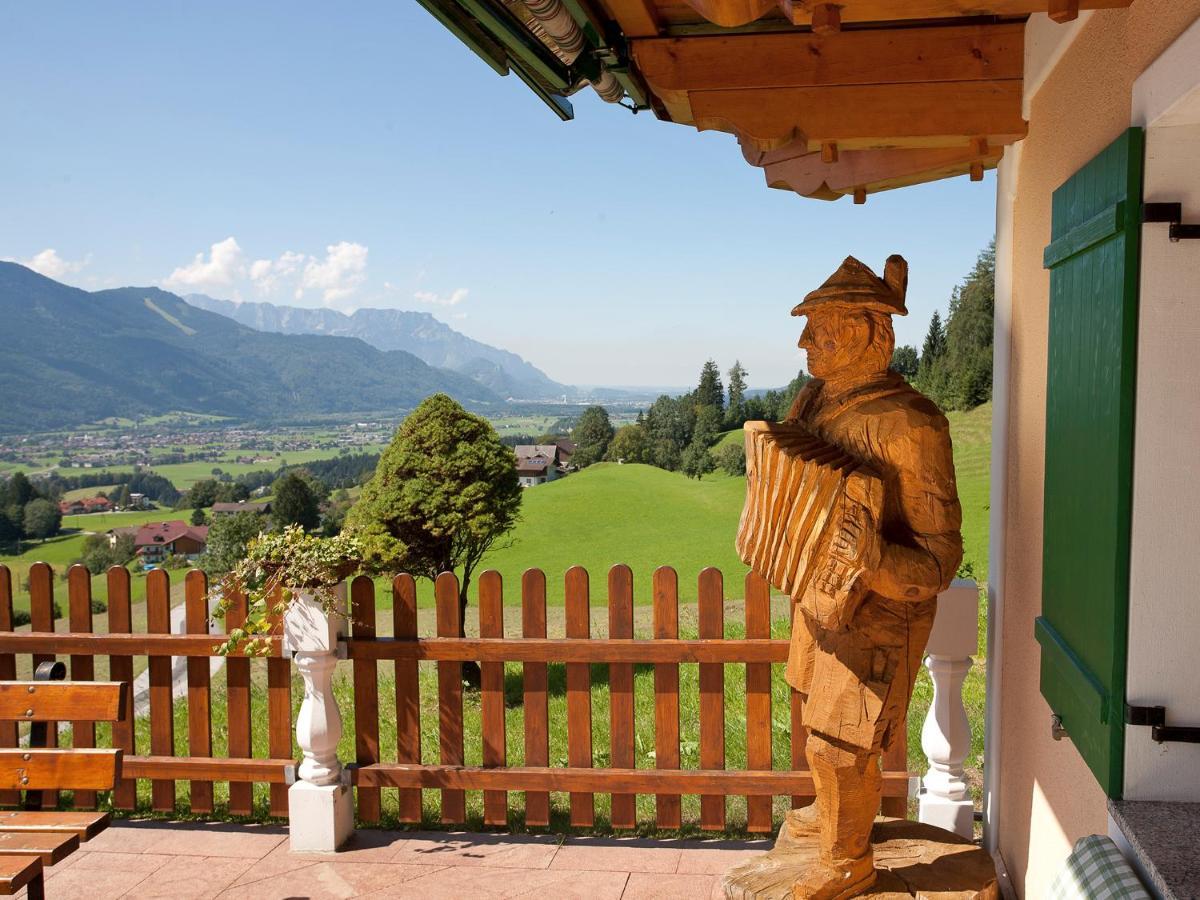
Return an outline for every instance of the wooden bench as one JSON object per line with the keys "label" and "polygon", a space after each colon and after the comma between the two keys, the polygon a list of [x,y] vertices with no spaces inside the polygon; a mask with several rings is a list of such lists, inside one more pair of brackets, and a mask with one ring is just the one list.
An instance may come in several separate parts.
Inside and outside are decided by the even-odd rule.
{"label": "wooden bench", "polygon": [[[0,895],[11,895],[26,887],[29,900],[44,898],[44,866],[56,864],[108,825],[108,813],[41,811],[44,791],[55,801],[58,790],[94,791],[111,790],[120,775],[122,750],[85,747],[64,750],[56,747],[57,721],[83,723],[121,720],[128,700],[126,683],[62,681],[66,668],[59,662],[42,662],[33,682],[0,682],[0,722],[31,722],[29,748],[0,748],[0,792],[25,792],[22,810],[0,810]],[[79,735],[76,743],[93,743]]]}

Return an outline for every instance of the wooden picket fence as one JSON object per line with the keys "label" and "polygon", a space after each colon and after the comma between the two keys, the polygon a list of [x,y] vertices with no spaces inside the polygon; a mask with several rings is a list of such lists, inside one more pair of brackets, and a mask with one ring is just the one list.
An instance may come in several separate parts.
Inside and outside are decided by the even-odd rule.
{"label": "wooden picket fence", "polygon": [[[700,795],[700,827],[712,831],[726,828],[726,797],[746,796],[748,830],[765,833],[773,828],[773,797],[788,796],[793,806],[806,804],[814,789],[806,764],[798,694],[790,692],[790,758],[785,769],[772,756],[772,667],[785,664],[789,641],[771,638],[770,588],[754,573],[745,579],[745,637],[725,639],[723,581],[718,569],[704,569],[698,583],[698,639],[680,639],[678,581],[674,569],[660,568],[653,575],[653,637],[634,639],[633,575],[627,566],[618,565],[607,576],[608,636],[591,637],[589,577],[583,568],[565,573],[565,638],[547,638],[546,579],[541,570],[528,570],[521,579],[521,638],[504,638],[504,597],[499,573],[485,572],[478,581],[479,637],[459,638],[458,579],[446,573],[435,581],[436,637],[419,637],[415,579],[403,574],[392,581],[392,637],[377,636],[375,582],[361,575],[349,585],[351,635],[346,643],[352,670],[356,764],[350,767],[361,821],[381,820],[381,789],[398,789],[397,819],[408,824],[422,821],[422,788],[440,791],[440,818],[444,823],[467,823],[466,791],[482,790],[485,825],[509,825],[509,792],[524,792],[524,823],[530,827],[550,826],[550,792],[567,792],[571,827],[593,826],[596,793],[610,793],[612,828],[636,828],[636,795],[654,795],[657,828],[682,828],[681,795]],[[294,777],[291,666],[275,636],[264,660],[232,655],[225,663],[226,755],[214,757],[210,663],[225,635],[208,633],[207,576],[194,570],[185,576],[186,633],[170,634],[170,576],[160,569],[146,575],[146,631],[134,633],[129,573],[119,566],[108,571],[107,629],[99,628],[91,609],[91,575],[80,565],[68,571],[66,631],[55,631],[53,571],[41,562],[29,569],[30,630],[13,629],[11,572],[0,565],[0,681],[16,678],[18,654],[30,654],[32,663],[68,656],[72,680],[94,679],[96,658],[108,656],[109,680],[134,682],[134,657],[148,659],[148,746],[138,746],[133,711],[112,729],[112,745],[124,749],[123,777],[111,797],[115,809],[134,809],[139,779],[150,781],[152,809],[167,812],[177,809],[176,781],[190,781],[189,810],[199,814],[214,812],[213,782],[229,782],[228,813],[251,816],[254,784],[269,784],[271,814],[287,815],[287,785]],[[746,769],[726,769],[725,664],[745,664]],[[635,766],[634,668],[638,664],[653,665],[655,769]],[[680,748],[680,665],[699,665],[699,768],[682,768]],[[520,663],[523,683],[524,759],[521,766],[506,765],[505,663]],[[479,661],[482,766],[465,766],[462,662]],[[609,665],[610,749],[608,767],[594,767],[591,664]],[[568,765],[555,767],[550,760],[549,671],[564,664]],[[439,760],[422,760],[420,662],[436,664]],[[884,814],[904,816],[909,789],[904,733],[884,759]],[[384,760],[380,744],[379,663],[392,662],[395,686],[396,745]],[[172,701],[172,657],[186,657],[187,755],[177,754]],[[252,707],[252,668],[265,667],[266,709]],[[95,746],[93,723],[77,722],[71,730],[74,747]],[[18,745],[17,723],[0,723],[0,748]],[[253,757],[252,729],[265,727],[267,756]],[[235,604],[225,621],[226,632],[244,621],[244,605]],[[96,794],[76,791],[72,802],[79,808],[95,808]]]}
{"label": "wooden picket fence", "polygon": [[[679,638],[678,578],[672,568],[660,568],[653,575],[653,638],[634,639],[633,575],[627,566],[617,565],[608,572],[608,637],[592,638],[588,572],[576,566],[565,573],[565,638],[546,637],[546,578],[540,570],[525,571],[521,585],[522,638],[504,637],[504,595],[499,573],[483,573],[478,586],[479,638],[459,638],[459,582],[446,572],[435,581],[436,637],[418,638],[415,581],[407,575],[392,581],[393,638],[377,637],[374,583],[362,576],[350,585],[353,629],[347,652],[353,662],[357,764],[351,773],[358,790],[358,817],[369,822],[380,819],[380,788],[399,788],[399,820],[421,822],[421,789],[440,789],[442,822],[454,824],[466,822],[465,790],[483,790],[483,823],[500,827],[509,823],[509,792],[524,792],[524,822],[530,828],[550,825],[550,791],[569,793],[569,825],[585,829],[594,825],[594,793],[611,793],[610,825],[619,830],[636,828],[636,795],[655,795],[655,825],[662,830],[681,828],[681,794],[700,795],[700,828],[725,830],[727,796],[746,795],[748,831],[771,832],[773,797],[789,796],[794,807],[809,802],[813,789],[804,754],[805,736],[797,693],[790,691],[790,770],[773,770],[771,666],[786,663],[788,640],[771,638],[770,588],[753,572],[745,580],[745,638],[725,639],[722,575],[712,567],[700,573],[698,587],[698,639]],[[746,770],[726,769],[725,664],[745,664]],[[655,769],[635,768],[634,665],[653,664]],[[680,766],[680,664],[699,664],[699,769]],[[506,765],[505,662],[523,665],[524,765]],[[421,761],[419,661],[437,662],[439,762]],[[464,765],[463,661],[479,661],[482,766]],[[549,756],[548,665],[564,664],[568,765],[552,767]],[[609,665],[610,766],[594,767],[591,664]],[[884,760],[884,814],[905,816],[909,785],[906,735],[902,732]],[[397,745],[393,762],[382,762],[379,741],[378,663],[394,663]]]}
{"label": "wooden picket fence", "polygon": [[[56,631],[53,570],[44,563],[35,563],[29,570],[30,631],[14,632],[12,613],[12,579],[10,569],[0,565],[0,681],[17,677],[17,654],[32,654],[32,665],[61,656],[69,657],[70,680],[93,680],[96,657],[108,656],[109,680],[131,683],[126,719],[113,725],[111,745],[124,751],[121,777],[110,798],[114,808],[128,810],[136,808],[138,780],[150,780],[152,809],[164,812],[176,811],[176,780],[190,781],[190,811],[199,814],[214,812],[213,782],[229,782],[228,813],[251,816],[254,783],[269,783],[270,813],[281,817],[287,814],[287,784],[293,779],[291,665],[280,653],[278,637],[272,640],[269,657],[262,661],[232,655],[225,663],[227,756],[213,756],[210,661],[225,636],[209,634],[207,604],[208,583],[203,572],[191,571],[185,577],[185,634],[170,634],[170,576],[164,569],[146,574],[146,631],[134,634],[129,572],[120,566],[108,570],[107,632],[97,630],[91,607],[91,575],[81,564],[68,571],[66,620],[68,632]],[[172,657],[187,657],[187,755],[177,755],[173,712]],[[269,759],[252,757],[252,726],[263,719],[261,709],[252,709],[251,666],[264,666],[267,680],[266,724]],[[134,660],[135,656],[147,656],[149,746],[138,746],[134,718]],[[74,747],[96,746],[95,723],[73,722],[70,736]],[[0,747],[17,747],[17,723],[0,723]],[[72,802],[77,809],[96,808],[95,792],[76,791]],[[246,616],[244,602],[234,605],[225,621],[227,630],[239,626]],[[58,730],[52,722],[46,732],[55,743]],[[48,791],[47,807],[57,803],[59,798]],[[0,797],[0,803],[13,802],[13,797]]]}

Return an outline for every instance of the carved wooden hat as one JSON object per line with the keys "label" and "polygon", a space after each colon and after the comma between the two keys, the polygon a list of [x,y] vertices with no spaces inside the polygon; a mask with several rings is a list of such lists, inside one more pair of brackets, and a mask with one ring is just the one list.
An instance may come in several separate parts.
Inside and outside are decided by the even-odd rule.
{"label": "carved wooden hat", "polygon": [[836,272],[819,288],[811,292],[792,311],[793,316],[807,315],[818,307],[836,307],[871,310],[894,315],[908,315],[905,305],[908,271],[907,263],[901,255],[892,255],[886,261],[883,279],[879,278],[870,268],[854,257],[848,256]]}

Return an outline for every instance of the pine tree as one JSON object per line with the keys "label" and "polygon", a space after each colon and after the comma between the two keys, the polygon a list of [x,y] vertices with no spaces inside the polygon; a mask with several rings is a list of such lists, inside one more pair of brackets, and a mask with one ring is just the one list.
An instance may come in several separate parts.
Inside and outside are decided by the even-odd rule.
{"label": "pine tree", "polygon": [[695,392],[695,402],[699,407],[709,406],[713,407],[720,413],[724,413],[724,388],[722,383],[719,369],[712,359],[705,362],[701,372],[698,386]]}
{"label": "pine tree", "polygon": [[931,365],[946,353],[946,333],[939,312],[935,310],[931,318],[929,328],[923,344],[921,359],[921,365]]}
{"label": "pine tree", "polygon": [[739,361],[735,361],[734,365],[728,372],[728,401],[726,409],[726,427],[731,428],[740,427],[746,420],[744,409],[747,371],[743,368]]}

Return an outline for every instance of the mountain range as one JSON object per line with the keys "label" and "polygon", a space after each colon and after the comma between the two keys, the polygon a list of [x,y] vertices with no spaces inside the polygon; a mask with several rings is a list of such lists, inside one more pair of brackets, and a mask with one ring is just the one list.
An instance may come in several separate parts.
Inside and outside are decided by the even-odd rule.
{"label": "mountain range", "polygon": [[301,308],[261,302],[240,302],[218,299],[202,294],[188,294],[183,299],[196,307],[223,315],[258,331],[288,334],[328,335],[358,338],[382,351],[407,351],[430,365],[466,375],[502,397],[517,400],[556,400],[575,393],[573,389],[550,379],[546,374],[514,353],[479,342],[460,333],[425,312],[378,308],[362,308],[350,314],[324,308]]}
{"label": "mountain range", "polygon": [[113,416],[138,417],[179,410],[261,420],[294,420],[333,413],[404,412],[432,392],[444,391],[474,409],[502,403],[505,397],[466,374],[432,366],[412,353],[399,349],[383,350],[350,336],[277,334],[261,331],[188,303],[175,295],[154,287],[130,287],[90,292],[56,282],[16,263],[0,262],[0,431],[25,432],[77,425]]}

